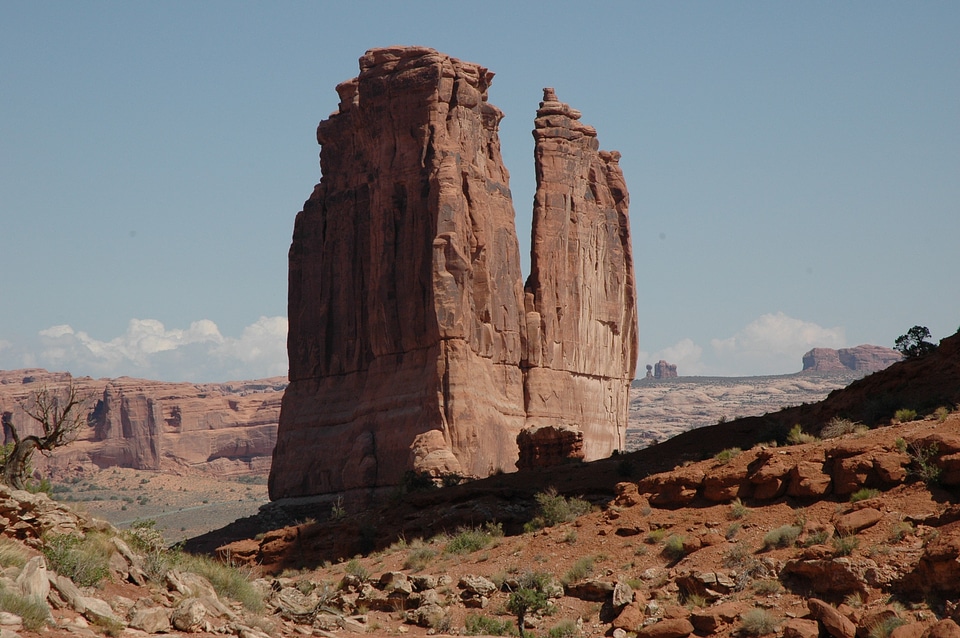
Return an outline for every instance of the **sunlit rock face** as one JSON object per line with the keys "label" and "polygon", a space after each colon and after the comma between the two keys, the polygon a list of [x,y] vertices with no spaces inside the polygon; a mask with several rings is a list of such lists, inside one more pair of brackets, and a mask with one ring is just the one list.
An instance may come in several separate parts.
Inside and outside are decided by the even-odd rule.
{"label": "sunlit rock face", "polygon": [[[360,60],[360,76],[338,86],[339,109],[319,125],[321,180],[297,217],[289,258],[289,332],[290,384],[284,396],[270,485],[272,499],[399,484],[407,471],[479,477],[515,468],[519,457],[518,436],[529,422],[532,402],[536,418],[548,419],[555,406],[544,392],[565,394],[575,428],[586,433],[584,450],[608,453],[622,444],[621,423],[610,415],[626,414],[626,383],[622,393],[605,380],[632,377],[623,367],[620,342],[637,338],[632,273],[626,224],[626,190],[612,153],[602,159],[594,147],[584,178],[573,175],[577,200],[600,192],[603,220],[584,219],[593,234],[571,235],[574,242],[600,241],[603,246],[557,259],[590,259],[583,269],[629,267],[628,272],[579,278],[569,269],[551,275],[535,287],[584,288],[563,298],[577,318],[557,332],[535,323],[539,292],[528,289],[526,308],[508,173],[500,156],[498,127],[503,114],[486,100],[492,72],[421,46],[369,50]],[[541,340],[584,338],[582,346],[601,350],[587,353],[570,342],[560,354],[545,340],[535,361],[526,332],[533,327]],[[633,318],[618,340],[599,324]],[[607,260],[608,238],[627,248],[626,259]],[[633,316],[612,306],[628,299]],[[541,372],[531,386],[524,381],[534,367]],[[612,299],[599,287],[610,284],[616,291]]]}

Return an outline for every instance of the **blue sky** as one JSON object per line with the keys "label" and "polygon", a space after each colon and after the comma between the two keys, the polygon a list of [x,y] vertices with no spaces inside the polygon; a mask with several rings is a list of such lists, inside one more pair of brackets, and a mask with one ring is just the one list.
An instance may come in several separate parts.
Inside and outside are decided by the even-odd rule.
{"label": "blue sky", "polygon": [[319,178],[315,125],[337,107],[336,84],[356,75],[358,57],[369,47],[417,43],[488,67],[497,74],[488,95],[507,114],[500,129],[503,157],[510,171],[523,259],[527,265],[533,192],[532,121],[544,86],[552,86],[598,130],[601,148],[619,150],[630,193],[643,365],[665,357],[684,374],[779,374],[799,370],[801,354],[813,346],[888,345],[914,324],[926,325],[938,339],[960,327],[960,8],[956,2],[891,3],[405,2],[4,2],[0,32],[0,369],[37,366],[96,376],[128,375],[175,380],[221,380],[285,374],[286,257],[295,215]]}

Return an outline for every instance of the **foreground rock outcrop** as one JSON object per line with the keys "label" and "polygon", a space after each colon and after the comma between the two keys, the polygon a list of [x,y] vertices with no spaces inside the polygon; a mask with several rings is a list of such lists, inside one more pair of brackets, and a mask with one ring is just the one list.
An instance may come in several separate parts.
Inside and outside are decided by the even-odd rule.
{"label": "foreground rock outcrop", "polygon": [[284,396],[270,485],[271,499],[399,484],[407,470],[438,476],[481,476],[514,468],[520,458],[533,465],[604,456],[624,445],[629,387],[636,361],[636,314],[627,215],[627,194],[615,153],[600,153],[593,129],[578,122],[579,114],[547,92],[536,122],[538,185],[532,274],[524,291],[508,176],[499,152],[498,126],[503,114],[486,100],[492,72],[423,47],[369,50],[360,60],[360,76],[338,86],[339,110],[318,125],[322,178],[296,221],[290,253],[288,317],[291,383]]}
{"label": "foreground rock outcrop", "polygon": [[865,344],[851,348],[845,348],[837,350],[829,348],[814,348],[804,354],[802,359],[804,371],[831,372],[849,370],[867,372],[876,372],[886,368],[902,359],[902,355],[898,351],[885,347]]}
{"label": "foreground rock outcrop", "polygon": [[[54,392],[72,382],[83,396],[88,396],[88,428],[81,429],[78,439],[49,457],[35,455],[34,464],[40,469],[53,474],[87,468],[126,467],[144,470],[174,470],[191,469],[223,475],[267,472],[275,442],[281,397],[287,381],[282,378],[207,384],[175,383],[128,378],[110,379],[74,378],[67,373],[55,373],[40,369],[0,371],[0,412],[6,413],[21,434],[33,432],[36,425],[19,407],[43,386]],[[11,440],[5,431],[2,443]]]}

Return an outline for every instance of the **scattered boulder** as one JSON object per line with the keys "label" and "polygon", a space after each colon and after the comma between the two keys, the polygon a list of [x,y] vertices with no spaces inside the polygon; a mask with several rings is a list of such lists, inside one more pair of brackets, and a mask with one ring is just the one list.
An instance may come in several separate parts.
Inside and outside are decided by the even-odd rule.
{"label": "scattered boulder", "polygon": [[826,632],[835,638],[855,638],[856,634],[856,627],[853,622],[841,614],[838,610],[820,599],[812,598],[807,601],[808,607],[813,617],[820,622]]}

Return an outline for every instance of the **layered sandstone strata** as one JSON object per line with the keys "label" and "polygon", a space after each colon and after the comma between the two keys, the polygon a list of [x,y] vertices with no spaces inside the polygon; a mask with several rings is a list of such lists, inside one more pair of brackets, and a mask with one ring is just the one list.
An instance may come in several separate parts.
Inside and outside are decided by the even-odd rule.
{"label": "layered sandstone strata", "polygon": [[624,449],[627,424],[629,384],[634,374],[637,357],[637,315],[628,212],[629,199],[617,152],[600,151],[595,129],[580,122],[580,112],[559,101],[553,89],[545,89],[534,127],[537,188],[534,204],[531,273],[525,285],[527,344],[524,354],[527,428],[567,426],[583,433],[583,456],[589,460],[606,456],[616,449]]}
{"label": "layered sandstone strata", "polygon": [[[339,109],[317,127],[322,178],[296,220],[290,254],[288,313],[290,384],[284,396],[270,485],[272,499],[395,485],[411,470],[434,475],[482,476],[517,467],[520,441],[556,441],[557,437],[536,437],[536,428],[547,425],[572,432],[561,446],[552,444],[550,457],[600,456],[622,446],[627,402],[626,389],[634,367],[626,342],[635,342],[636,329],[626,219],[626,192],[615,155],[597,152],[595,132],[577,150],[538,153],[537,164],[554,163],[541,187],[557,190],[563,179],[560,152],[579,153],[573,187],[566,196],[584,213],[582,233],[567,233],[567,241],[584,245],[561,259],[580,259],[587,276],[551,264],[537,252],[555,249],[545,241],[554,210],[543,210],[542,240],[533,253],[541,273],[532,280],[526,309],[508,174],[500,156],[498,126],[503,114],[486,100],[492,72],[420,46],[369,50],[360,60],[360,76],[338,86]],[[542,325],[535,317],[554,289],[577,318]],[[568,116],[568,129],[580,135],[588,129]],[[537,347],[529,345],[527,329],[536,330]],[[561,404],[549,398],[550,393],[563,395]]]}
{"label": "layered sandstone strata", "polygon": [[808,370],[823,372],[853,370],[851,371],[875,372],[886,368],[902,359],[902,355],[898,351],[885,347],[865,344],[856,347],[840,349],[820,348],[815,348],[804,354],[802,359],[804,372]]}
{"label": "layered sandstone strata", "polygon": [[[74,378],[66,373],[53,373],[40,369],[0,371],[0,412],[7,413],[21,435],[37,433],[36,424],[19,407],[43,387],[55,392],[71,383],[89,400],[86,405],[88,427],[80,430],[77,440],[58,450],[50,457],[35,455],[33,464],[53,474],[87,468],[124,467],[145,470],[178,471],[190,470],[224,475],[268,472],[275,441],[282,394],[287,382],[284,378],[208,384],[176,383],[129,378],[110,379]],[[9,442],[8,432],[0,442]]]}

